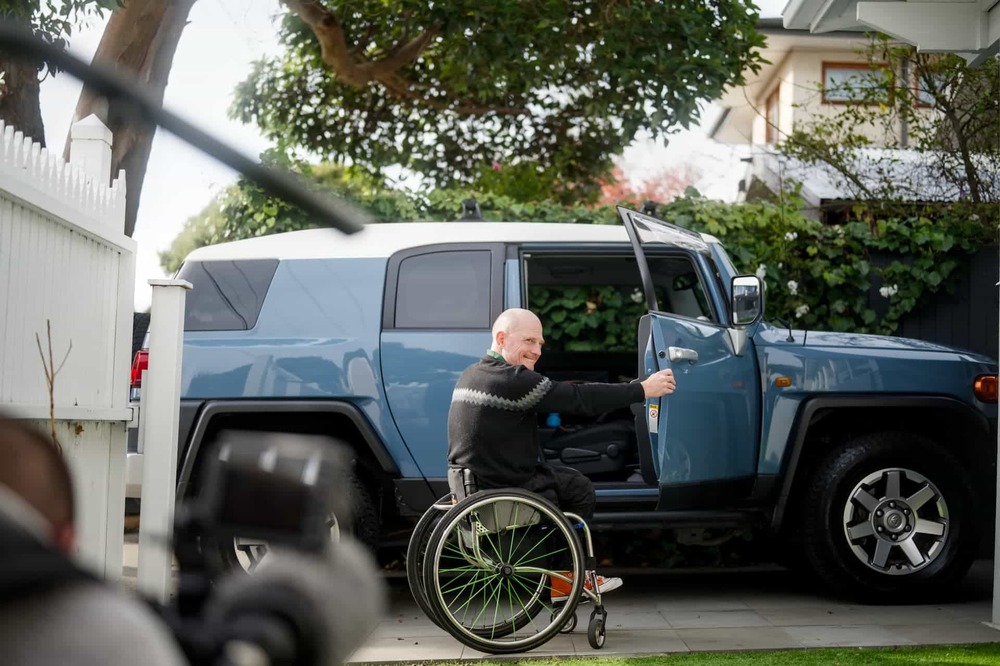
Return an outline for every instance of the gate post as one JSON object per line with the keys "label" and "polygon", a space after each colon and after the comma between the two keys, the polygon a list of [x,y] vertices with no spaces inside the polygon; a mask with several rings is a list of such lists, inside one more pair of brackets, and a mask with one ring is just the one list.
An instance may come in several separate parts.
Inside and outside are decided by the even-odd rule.
{"label": "gate post", "polygon": [[171,587],[173,522],[176,482],[178,428],[185,296],[192,285],[185,280],[151,279],[148,283],[153,287],[150,325],[149,364],[143,388],[145,406],[142,496],[142,510],[140,523],[137,582],[140,591],[161,602],[167,602]]}

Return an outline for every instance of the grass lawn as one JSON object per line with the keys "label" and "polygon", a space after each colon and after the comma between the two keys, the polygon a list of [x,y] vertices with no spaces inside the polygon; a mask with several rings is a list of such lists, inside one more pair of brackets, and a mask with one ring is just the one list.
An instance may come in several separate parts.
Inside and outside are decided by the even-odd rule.
{"label": "grass lawn", "polygon": [[[866,666],[954,665],[1000,666],[1000,643],[984,644],[904,647],[892,648],[849,648],[713,653],[671,654],[654,657],[641,657],[542,659],[529,659],[518,661],[505,661],[505,666],[520,664],[527,666],[621,666],[701,666],[706,665],[737,666]],[[446,666],[469,666],[466,662]]]}

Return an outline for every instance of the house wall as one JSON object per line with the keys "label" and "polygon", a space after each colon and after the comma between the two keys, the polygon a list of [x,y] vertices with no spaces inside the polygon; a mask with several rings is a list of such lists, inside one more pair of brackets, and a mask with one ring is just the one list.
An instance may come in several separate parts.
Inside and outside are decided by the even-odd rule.
{"label": "house wall", "polygon": [[[756,145],[765,144],[767,124],[764,115],[768,98],[775,89],[779,89],[779,136],[788,136],[796,125],[815,119],[832,116],[844,107],[840,104],[823,103],[819,87],[823,79],[823,63],[864,63],[866,58],[851,49],[817,51],[811,50],[797,50],[789,52],[769,84],[761,88],[763,92],[753,101],[757,111],[754,117],[751,142]],[[870,125],[861,129],[863,133],[878,144],[885,144],[885,129],[881,126]],[[896,123],[891,130],[898,136],[900,129]]]}

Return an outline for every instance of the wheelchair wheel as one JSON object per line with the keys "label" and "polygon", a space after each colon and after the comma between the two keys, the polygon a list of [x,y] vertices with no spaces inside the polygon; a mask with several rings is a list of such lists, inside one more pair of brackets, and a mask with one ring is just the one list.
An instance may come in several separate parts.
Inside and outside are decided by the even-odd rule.
{"label": "wheelchair wheel", "polygon": [[604,646],[606,631],[606,620],[607,614],[604,610],[599,610],[595,608],[592,612],[588,628],[588,642],[593,649],[600,649]]}
{"label": "wheelchair wheel", "polygon": [[423,514],[413,530],[406,552],[406,574],[411,593],[421,610],[438,626],[444,628],[437,614],[435,607],[429,602],[424,585],[423,570],[427,546],[434,529],[450,508],[450,495],[438,501]]}
{"label": "wheelchair wheel", "polygon": [[[514,489],[479,492],[458,503],[438,524],[430,538],[424,562],[424,585],[430,606],[435,607],[443,628],[465,645],[484,652],[496,654],[525,651],[543,644],[559,632],[574,616],[584,582],[584,561],[582,549],[571,525],[555,505],[531,492]],[[550,577],[559,576],[568,589],[566,601],[557,605],[551,602]],[[571,577],[558,572],[572,572]]]}
{"label": "wheelchair wheel", "polygon": [[560,633],[572,633],[575,629],[578,622],[578,618],[575,612],[566,622],[562,628],[560,629]]}

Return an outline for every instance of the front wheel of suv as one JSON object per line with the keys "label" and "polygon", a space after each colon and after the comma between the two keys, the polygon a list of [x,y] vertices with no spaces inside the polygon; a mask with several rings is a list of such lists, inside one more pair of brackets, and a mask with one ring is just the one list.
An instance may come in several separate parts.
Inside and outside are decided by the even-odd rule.
{"label": "front wheel of suv", "polygon": [[801,508],[801,529],[805,556],[812,569],[834,590],[871,603],[900,603],[917,599],[925,601],[962,577],[971,565],[977,545],[974,523],[974,494],[967,474],[955,457],[935,443],[918,435],[894,432],[863,435],[829,453],[813,471]]}

